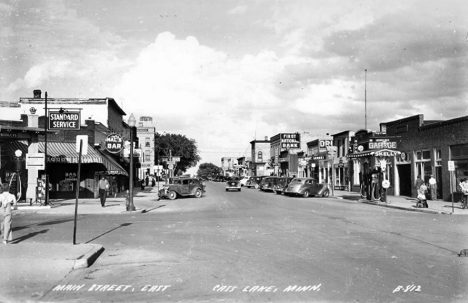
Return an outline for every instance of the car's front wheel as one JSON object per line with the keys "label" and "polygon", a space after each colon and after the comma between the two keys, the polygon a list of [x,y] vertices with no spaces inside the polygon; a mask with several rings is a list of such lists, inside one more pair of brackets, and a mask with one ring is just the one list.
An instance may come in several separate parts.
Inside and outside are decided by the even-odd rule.
{"label": "car's front wheel", "polygon": [[195,192],[195,196],[196,198],[200,198],[202,195],[202,191],[199,189],[198,188]]}
{"label": "car's front wheel", "polygon": [[305,198],[308,198],[309,196],[309,191],[307,190],[305,190],[302,196]]}
{"label": "car's front wheel", "polygon": [[173,191],[169,191],[167,195],[170,200],[175,200],[177,196],[176,192]]}
{"label": "car's front wheel", "polygon": [[255,184],[255,189],[258,189],[259,187],[259,185],[257,184]]}
{"label": "car's front wheel", "polygon": [[329,195],[329,191],[327,190],[325,190],[322,195],[322,197],[328,197]]}

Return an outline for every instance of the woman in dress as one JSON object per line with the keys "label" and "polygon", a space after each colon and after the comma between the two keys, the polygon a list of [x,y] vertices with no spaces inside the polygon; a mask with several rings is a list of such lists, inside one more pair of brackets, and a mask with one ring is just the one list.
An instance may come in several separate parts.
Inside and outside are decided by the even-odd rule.
{"label": "woman in dress", "polygon": [[13,240],[11,227],[12,223],[12,207],[13,205],[15,210],[17,207],[17,201],[14,195],[9,192],[9,186],[7,185],[0,186],[0,207],[3,214],[3,219],[1,223],[1,227],[3,238],[3,244],[7,244]]}

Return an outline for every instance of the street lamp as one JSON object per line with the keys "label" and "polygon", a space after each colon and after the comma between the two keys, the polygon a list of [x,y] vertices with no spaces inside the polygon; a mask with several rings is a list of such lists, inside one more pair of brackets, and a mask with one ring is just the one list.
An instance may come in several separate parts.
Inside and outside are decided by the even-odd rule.
{"label": "street lamp", "polygon": [[128,124],[130,127],[130,161],[129,192],[129,203],[127,206],[127,211],[136,211],[135,207],[133,203],[133,188],[134,182],[133,177],[134,179],[133,162],[133,128],[134,128],[136,124],[136,120],[132,112],[128,120]]}
{"label": "street lamp", "polygon": [[21,197],[21,186],[20,182],[21,182],[20,178],[21,168],[22,155],[22,151],[18,149],[18,150],[15,151],[16,161],[16,175],[17,173],[16,182],[16,188],[17,200],[19,201]]}

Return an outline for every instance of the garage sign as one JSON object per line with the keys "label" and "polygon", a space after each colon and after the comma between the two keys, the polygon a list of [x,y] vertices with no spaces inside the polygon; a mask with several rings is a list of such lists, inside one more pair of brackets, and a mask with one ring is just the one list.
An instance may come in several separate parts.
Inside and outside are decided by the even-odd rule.
{"label": "garage sign", "polygon": [[113,153],[120,153],[123,148],[124,144],[122,136],[118,134],[109,134],[105,140],[105,148],[108,152]]}

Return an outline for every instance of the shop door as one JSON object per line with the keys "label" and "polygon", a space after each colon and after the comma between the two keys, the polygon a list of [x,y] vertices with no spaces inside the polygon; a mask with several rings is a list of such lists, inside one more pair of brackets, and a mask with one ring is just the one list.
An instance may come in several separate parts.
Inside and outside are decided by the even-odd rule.
{"label": "shop door", "polygon": [[410,196],[412,195],[412,191],[411,170],[411,164],[406,164],[402,165],[397,165],[398,172],[399,176],[400,194],[400,195],[405,196]]}
{"label": "shop door", "polygon": [[443,200],[443,194],[442,187],[443,189],[442,183],[443,185],[442,174],[442,168],[441,166],[437,166],[436,169],[436,176],[435,176],[437,183],[437,198],[442,198]]}

